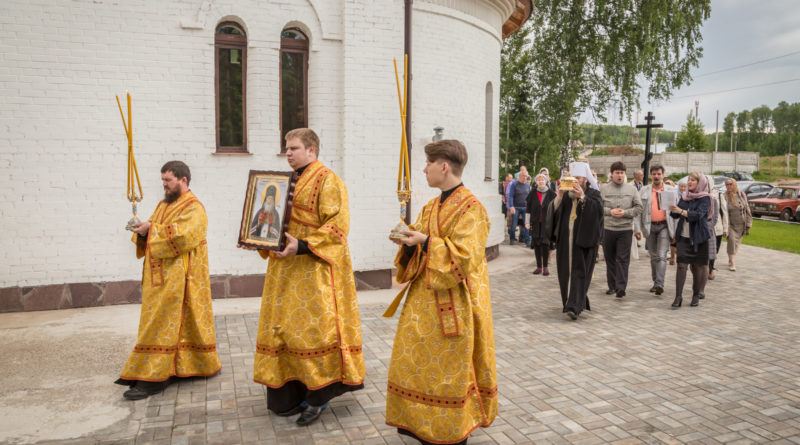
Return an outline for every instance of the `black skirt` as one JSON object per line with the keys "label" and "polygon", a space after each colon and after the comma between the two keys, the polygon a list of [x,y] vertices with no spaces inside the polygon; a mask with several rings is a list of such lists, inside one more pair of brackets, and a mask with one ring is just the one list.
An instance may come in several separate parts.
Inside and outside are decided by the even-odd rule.
{"label": "black skirt", "polygon": [[698,246],[696,252],[689,238],[681,237],[677,240],[677,263],[700,265],[707,265],[709,261],[709,248],[708,241],[703,242]]}
{"label": "black skirt", "polygon": [[347,385],[340,382],[336,382],[322,388],[315,390],[309,390],[306,385],[299,381],[292,380],[287,382],[279,388],[273,388],[267,387],[267,408],[276,413],[284,412],[290,410],[304,401],[313,406],[320,406],[334,398],[347,392],[359,390],[364,388],[363,383],[358,385]]}

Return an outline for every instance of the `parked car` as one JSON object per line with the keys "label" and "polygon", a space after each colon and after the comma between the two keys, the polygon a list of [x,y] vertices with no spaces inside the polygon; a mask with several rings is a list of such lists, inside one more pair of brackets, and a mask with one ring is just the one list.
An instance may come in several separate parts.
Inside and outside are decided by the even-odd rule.
{"label": "parked car", "polygon": [[740,191],[744,192],[749,202],[754,199],[766,197],[771,190],[773,189],[773,185],[765,182],[747,181],[736,182]]}
{"label": "parked car", "polygon": [[[725,186],[724,183],[727,177],[726,176],[710,175],[706,175],[712,177],[714,181],[713,189],[725,190]],[[681,182],[687,182],[688,178],[688,175],[681,178],[676,184],[676,185]]]}
{"label": "parked car", "polygon": [[800,185],[781,185],[773,187],[766,197],[755,199],[749,202],[753,216],[761,216],[766,215],[773,216],[777,216],[782,220],[788,221],[793,218],[799,220],[798,209],[800,205]]}
{"label": "parked car", "polygon": [[723,176],[732,178],[736,180],[737,181],[754,181],[754,179],[751,174],[744,172],[723,172],[722,174]]}

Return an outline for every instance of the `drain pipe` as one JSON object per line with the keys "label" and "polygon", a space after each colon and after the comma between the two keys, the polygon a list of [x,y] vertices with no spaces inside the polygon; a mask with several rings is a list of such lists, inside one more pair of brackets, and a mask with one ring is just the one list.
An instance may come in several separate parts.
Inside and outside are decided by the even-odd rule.
{"label": "drain pipe", "polygon": [[[412,136],[412,109],[411,105],[412,101],[412,57],[411,53],[412,37],[412,8],[413,0],[405,0],[404,21],[404,54],[407,54],[408,63],[407,67],[408,79],[404,79],[407,83],[406,110],[406,138],[409,161],[409,168],[411,168]],[[405,220],[406,224],[411,224],[411,203],[409,200]],[[411,179],[411,170],[408,171],[409,177]]]}

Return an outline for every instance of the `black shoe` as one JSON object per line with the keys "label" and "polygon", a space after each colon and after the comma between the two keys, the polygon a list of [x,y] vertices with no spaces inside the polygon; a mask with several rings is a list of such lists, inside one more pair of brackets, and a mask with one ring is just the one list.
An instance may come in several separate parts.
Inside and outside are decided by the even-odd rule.
{"label": "black shoe", "polygon": [[623,289],[621,290],[617,290],[616,293],[616,298],[623,298],[626,294],[625,290]]}
{"label": "black shoe", "polygon": [[607,294],[605,295],[610,295],[616,293],[616,290],[614,289],[608,289],[605,293]]}
{"label": "black shoe", "polygon": [[694,296],[693,294],[692,300],[690,304],[691,307],[697,307],[699,304],[699,294],[695,294]]}
{"label": "black shoe", "polygon": [[123,397],[129,400],[140,400],[159,393],[165,389],[168,385],[169,380],[162,382],[154,382],[138,381],[128,390],[123,393]]}
{"label": "black shoe", "polygon": [[679,296],[675,298],[675,299],[671,306],[671,307],[676,309],[680,307],[681,307],[682,302],[682,298],[683,297]]}
{"label": "black shoe", "polygon": [[570,310],[569,310],[566,312],[570,319],[575,320],[579,317],[578,316],[574,311]]}
{"label": "black shoe", "polygon": [[665,289],[661,286],[654,286],[655,290],[655,295],[658,296],[662,294],[663,294],[664,290]]}
{"label": "black shoe", "polygon": [[300,413],[309,405],[301,403],[296,406],[286,411],[276,413],[277,416],[286,417],[287,417]]}
{"label": "black shoe", "polygon": [[314,406],[308,405],[296,421],[297,424],[301,426],[305,426],[310,424],[316,421],[320,416],[323,411],[327,406],[327,404],[320,406]]}
{"label": "black shoe", "polygon": [[657,286],[654,285],[654,286],[649,289],[649,292],[653,293],[657,291]]}

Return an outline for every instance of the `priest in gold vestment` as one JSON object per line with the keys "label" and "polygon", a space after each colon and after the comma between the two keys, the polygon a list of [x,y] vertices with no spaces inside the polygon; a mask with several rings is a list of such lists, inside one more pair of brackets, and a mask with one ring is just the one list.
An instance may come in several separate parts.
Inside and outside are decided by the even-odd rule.
{"label": "priest in gold vestment", "polygon": [[207,216],[203,206],[188,188],[191,177],[189,167],[181,161],[170,161],[161,168],[165,196],[149,220],[134,227],[133,241],[136,245],[136,258],[144,258],[142,282],[142,304],[137,342],[124,367],[120,378],[115,382],[130,387],[123,395],[133,401],[162,391],[174,377],[214,376],[222,369],[216,348],[206,240]]}
{"label": "priest in gold vestment", "polygon": [[268,263],[263,292],[254,365],[254,381],[267,386],[267,407],[281,417],[300,414],[295,422],[302,427],[317,420],[331,399],[346,392],[363,388],[365,371],[358,304],[347,240],[349,229],[349,208],[346,187],[339,177],[317,160],[319,139],[311,129],[300,128],[286,134],[287,161],[298,174],[287,234],[287,246],[281,252],[258,250]]}
{"label": "priest in gold vestment", "polygon": [[424,171],[429,185],[441,189],[443,193],[426,204],[409,230],[402,232],[407,238],[394,242],[402,244],[395,261],[398,282],[408,284],[384,315],[389,317],[393,314],[407,289],[408,295],[401,312],[393,347],[388,379],[386,423],[397,428],[400,433],[415,438],[424,444],[463,444],[477,427],[488,427],[498,414],[497,381],[490,292],[485,250],[490,224],[485,208],[461,181],[461,173],[467,160],[466,148],[459,142],[454,140],[443,140],[426,145],[427,164]]}

